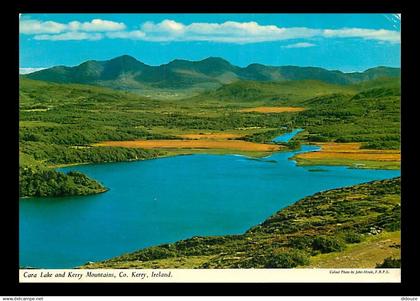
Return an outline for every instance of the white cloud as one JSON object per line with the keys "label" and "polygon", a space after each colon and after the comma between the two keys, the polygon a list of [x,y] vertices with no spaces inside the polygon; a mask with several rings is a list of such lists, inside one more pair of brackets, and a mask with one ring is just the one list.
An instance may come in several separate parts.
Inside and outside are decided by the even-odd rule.
{"label": "white cloud", "polygon": [[68,23],[69,30],[76,31],[99,32],[118,31],[124,30],[126,27],[124,23],[119,23],[111,21],[104,20],[98,19],[93,19],[93,20],[89,22],[85,22],[81,23],[82,22],[75,21]]}
{"label": "white cloud", "polygon": [[284,40],[295,38],[300,38],[311,37],[322,32],[321,30],[301,27],[287,28],[282,28],[272,25],[260,25],[255,22],[239,22],[229,21],[222,23],[192,23],[187,25],[171,20],[165,20],[159,23],[147,22],[140,27],[145,36],[138,36],[139,39],[147,41],[203,41],[233,43],[241,43],[239,44],[250,43]]}
{"label": "white cloud", "polygon": [[300,43],[291,44],[283,46],[283,48],[307,48],[316,46],[316,44],[304,42],[300,42]]}
{"label": "white cloud", "polygon": [[43,21],[28,19],[21,19],[20,22],[20,33],[29,35],[34,34],[57,34],[67,32],[99,32],[120,31],[126,29],[126,25],[124,23],[120,23],[111,21],[98,19],[94,19],[88,22],[84,22],[74,21],[67,23],[60,23],[52,21]]}
{"label": "white cloud", "polygon": [[51,34],[60,33],[66,30],[66,25],[61,23],[59,23],[52,21],[48,21],[44,22],[36,20],[29,20],[25,19],[20,21],[20,33],[25,34]]}
{"label": "white cloud", "polygon": [[159,33],[180,34],[182,34],[187,26],[181,23],[179,23],[175,21],[166,19],[166,20],[156,24],[153,22],[145,22],[141,27],[142,30],[146,32]]}
{"label": "white cloud", "polygon": [[[172,41],[201,41],[244,44],[249,43],[276,41],[317,37],[332,38],[358,38],[374,40],[383,42],[398,43],[400,39],[400,32],[396,31],[381,29],[366,29],[362,28],[340,29],[318,29],[303,27],[280,27],[273,25],[261,25],[255,22],[239,22],[229,21],[222,23],[192,23],[188,25],[171,20],[164,20],[160,23],[148,22],[141,25],[140,30],[132,31],[127,31],[125,34],[119,33],[113,36],[107,35],[114,38],[121,38],[136,39],[153,42]],[[304,47],[311,47],[310,43],[304,44],[299,44],[293,48]]]}
{"label": "white cloud", "polygon": [[[64,24],[51,21],[42,21],[27,19],[21,19],[20,24],[20,33],[35,35],[34,39],[41,40],[98,40],[105,37],[116,39],[130,39],[154,42],[189,41],[200,41],[241,44],[311,38],[357,38],[381,42],[400,43],[400,32],[391,30],[379,29],[353,28],[329,29],[321,29],[302,27],[279,27],[275,25],[261,25],[255,22],[243,22],[227,21],[223,23],[192,23],[187,25],[176,21],[167,19],[158,23],[150,22],[145,22],[138,28],[134,30],[126,30],[126,24],[117,22],[97,19],[86,22],[75,21]],[[301,42],[289,48],[311,47],[310,43]]]}
{"label": "white cloud", "polygon": [[382,29],[377,29],[379,30],[374,29],[352,28],[346,28],[342,29],[333,29],[335,30],[327,29],[323,31],[323,36],[327,37],[354,38],[360,38],[364,39],[382,41],[382,42],[399,43],[400,41],[400,32]]}
{"label": "white cloud", "polygon": [[37,35],[35,35],[34,38],[36,40],[45,40],[55,41],[76,40],[99,40],[103,38],[103,35],[99,33],[95,33],[75,32],[65,32],[67,33],[49,35],[51,34]]}
{"label": "white cloud", "polygon": [[133,31],[126,31],[108,32],[106,35],[107,37],[112,38],[131,39],[142,39],[145,37],[145,33],[139,30],[135,30]]}
{"label": "white cloud", "polygon": [[19,74],[27,74],[41,70],[45,69],[47,68],[19,68]]}

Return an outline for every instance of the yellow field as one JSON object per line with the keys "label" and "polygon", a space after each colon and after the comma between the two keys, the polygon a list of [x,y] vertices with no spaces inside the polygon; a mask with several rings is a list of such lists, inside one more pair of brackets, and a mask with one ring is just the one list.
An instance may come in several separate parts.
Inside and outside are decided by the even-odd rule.
{"label": "yellow field", "polygon": [[241,137],[242,135],[237,134],[221,133],[207,133],[203,134],[199,133],[201,134],[186,134],[176,135],[179,137],[186,139],[233,139]]}
{"label": "yellow field", "polygon": [[399,150],[378,150],[360,149],[361,143],[316,143],[316,145],[320,146],[322,150],[315,152],[311,152],[299,154],[295,156],[295,158],[304,159],[348,159],[352,160],[375,161],[390,161],[399,162],[401,156]]}
{"label": "yellow field", "polygon": [[262,107],[258,107],[243,109],[239,111],[242,112],[249,112],[268,113],[274,113],[293,112],[298,112],[303,111],[306,109],[302,107],[270,107],[260,106]]}
{"label": "yellow field", "polygon": [[146,140],[124,141],[107,141],[95,144],[92,146],[105,146],[122,147],[133,148],[156,149],[160,148],[175,149],[231,149],[247,151],[276,151],[285,148],[283,146],[249,142],[238,140],[203,140]]}

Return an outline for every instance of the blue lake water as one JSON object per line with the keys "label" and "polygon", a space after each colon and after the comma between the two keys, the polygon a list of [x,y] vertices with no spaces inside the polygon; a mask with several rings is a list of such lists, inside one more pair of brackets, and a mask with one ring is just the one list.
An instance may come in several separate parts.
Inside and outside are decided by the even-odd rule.
{"label": "blue lake water", "polygon": [[179,156],[135,162],[84,165],[60,169],[64,171],[78,170],[101,182],[111,190],[103,194],[77,197],[25,199],[20,199],[20,265],[42,268],[70,268],[92,261],[98,261],[157,244],[172,242],[194,236],[238,234],[263,221],[280,209],[292,204],[303,197],[324,190],[380,179],[390,178],[400,175],[399,171],[387,170],[351,169],[339,166],[323,166],[313,173],[314,167],[299,167],[289,158],[298,152],[317,150],[315,146],[303,146],[300,151],[276,153],[262,159],[253,159],[237,155],[197,155]]}
{"label": "blue lake water", "polygon": [[288,133],[286,133],[273,139],[272,141],[277,142],[288,142],[295,136],[299,133],[305,130],[301,129],[296,129]]}

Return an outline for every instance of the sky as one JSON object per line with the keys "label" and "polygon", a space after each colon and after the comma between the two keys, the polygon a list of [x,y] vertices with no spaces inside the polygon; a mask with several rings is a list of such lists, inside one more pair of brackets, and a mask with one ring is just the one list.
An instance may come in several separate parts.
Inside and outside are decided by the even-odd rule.
{"label": "sky", "polygon": [[209,57],[221,57],[238,66],[244,67],[253,63],[276,66],[290,65],[322,67],[331,70],[340,70],[346,72],[361,71],[378,66],[400,67],[400,15],[392,14],[21,14],[19,20],[20,73],[25,73],[58,65],[74,66],[88,60],[106,60],[122,55],[130,55],[149,65],[158,65],[165,64],[175,59],[200,60]]}

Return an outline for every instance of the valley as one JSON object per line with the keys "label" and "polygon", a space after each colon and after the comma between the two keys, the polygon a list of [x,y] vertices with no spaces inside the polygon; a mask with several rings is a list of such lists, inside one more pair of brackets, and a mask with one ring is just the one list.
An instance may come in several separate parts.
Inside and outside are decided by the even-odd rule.
{"label": "valley", "polygon": [[[262,81],[237,81],[189,98],[156,100],[126,91],[117,91],[99,86],[45,82],[29,79],[56,70],[52,68],[21,77],[20,92],[20,131],[21,151],[26,159],[32,158],[44,165],[65,164],[121,160],[148,157],[147,150],[141,154],[115,147],[99,149],[91,146],[112,141],[149,140],[182,140],[192,134],[215,133],[228,135],[221,139],[228,144],[241,143],[233,140],[271,144],[273,138],[294,128],[305,128],[304,132],[297,136],[294,141],[300,143],[326,142],[345,143],[361,143],[361,149],[399,149],[399,77],[378,78],[363,82],[344,85],[332,84],[316,80],[290,80],[276,82]],[[49,153],[50,148],[66,153],[62,158],[52,158]],[[153,148],[157,150],[152,156],[163,155],[165,148]],[[114,71],[116,76],[125,70],[124,64]],[[115,156],[118,152],[119,159],[99,158],[105,156]],[[377,76],[381,76],[388,69],[380,68]],[[274,145],[268,148],[275,151],[280,148]],[[197,143],[168,141],[168,143]],[[222,144],[212,141],[219,145],[214,149],[220,149]],[[92,160],[93,153],[99,157]],[[311,159],[305,156],[305,162]]]}
{"label": "valley", "polygon": [[[60,216],[71,212],[86,215],[86,219],[113,217],[115,224],[122,224],[127,238],[107,253],[96,248],[111,238],[118,240],[121,235],[109,227],[110,237],[99,236],[88,252],[70,260],[42,258],[25,257],[25,262],[40,260],[48,266],[81,266],[85,268],[169,267],[194,268],[225,268],[326,267],[336,264],[335,258],[340,257],[340,267],[375,267],[389,257],[399,258],[398,249],[390,246],[399,243],[399,209],[400,129],[400,81],[398,68],[377,67],[364,72],[346,73],[317,68],[261,66],[254,64],[242,69],[217,58],[194,62],[178,60],[158,67],[147,66],[131,57],[125,56],[106,61],[90,61],[75,67],[55,67],[20,77],[19,102],[19,155],[21,211],[26,213],[27,228],[44,234],[45,226],[38,217],[47,214]],[[158,222],[157,213],[170,215],[174,212],[196,224],[196,230],[172,220],[179,232],[171,233],[173,224],[159,223],[155,228],[167,229],[167,236],[156,233],[160,240],[146,238],[138,241],[139,234],[129,227],[138,228],[138,206]],[[248,197],[253,213],[241,208],[243,216],[234,215],[238,206]],[[77,239],[56,228],[53,237],[67,238],[62,244]],[[165,186],[171,195],[160,196],[153,188],[156,183]],[[39,237],[27,232],[26,251],[38,244],[29,237]],[[194,187],[207,190],[174,190],[198,180]],[[369,260],[361,260],[360,250],[370,250]],[[374,257],[375,244],[384,245],[384,251]],[[285,182],[292,181],[285,191],[276,181],[280,178]],[[116,212],[131,216],[125,226]],[[308,179],[304,190],[294,176]],[[38,203],[49,208],[43,213],[33,205]],[[202,198],[207,211],[193,202]],[[129,187],[122,186],[138,178],[142,181]],[[213,176],[201,179],[203,168]],[[89,246],[91,237],[77,237]],[[81,220],[75,224],[82,229],[87,227]],[[216,219],[221,212],[226,215],[223,221]],[[172,207],[172,195],[177,199],[176,208]],[[122,197],[127,203],[125,208],[118,200]],[[222,183],[220,176],[233,178]],[[205,216],[209,222],[199,224]],[[377,191],[383,191],[379,198],[375,196]],[[131,250],[135,253],[118,256]],[[372,228],[380,230],[371,235]],[[122,182],[113,174],[120,174]],[[221,228],[213,227],[220,222]],[[248,182],[251,173],[253,182]]]}

